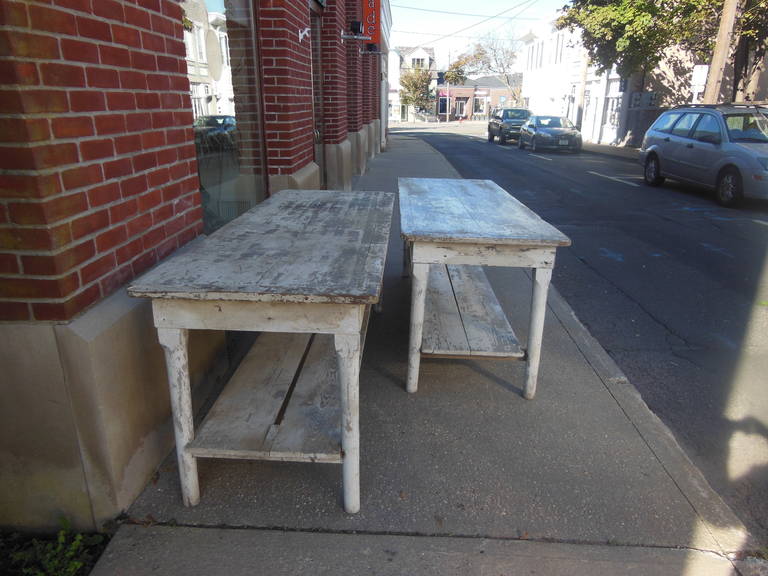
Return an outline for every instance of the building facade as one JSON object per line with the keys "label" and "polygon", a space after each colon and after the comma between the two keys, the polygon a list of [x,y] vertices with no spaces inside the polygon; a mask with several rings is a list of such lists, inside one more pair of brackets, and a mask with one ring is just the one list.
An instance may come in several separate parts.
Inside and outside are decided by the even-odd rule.
{"label": "building facade", "polygon": [[[381,123],[386,104],[385,77],[389,15],[388,1],[380,2],[381,42],[376,46],[351,37],[352,23],[362,21],[362,0],[225,0],[224,11],[209,11],[204,0],[3,0],[0,4],[0,78],[0,362],[2,366],[0,418],[0,526],[52,528],[65,516],[79,529],[96,529],[128,507],[173,445],[165,367],[148,301],[128,298],[124,288],[131,280],[202,233],[216,228],[282,188],[346,189],[387,140]],[[214,331],[193,334],[191,345],[196,395],[201,398],[231,367],[232,336]],[[234,122],[214,125],[213,117],[231,117]]]}
{"label": "building facade", "polygon": [[418,47],[396,47],[392,49],[388,67],[389,86],[388,91],[388,118],[390,123],[395,123],[426,119],[427,114],[422,111],[417,111],[411,106],[407,106],[400,101],[400,92],[402,88],[400,81],[402,75],[413,70],[428,70],[431,74],[430,90],[434,93],[437,85],[437,72],[434,48],[422,46]]}
{"label": "building facade", "polygon": [[[662,111],[672,106],[699,102],[706,81],[707,67],[679,48],[671,48],[664,53],[658,65],[646,73],[641,72],[624,79],[613,69],[602,73],[589,64],[588,56],[580,41],[579,32],[553,29],[546,35],[538,36],[529,34],[523,38],[523,48],[518,57],[524,68],[522,93],[525,104],[536,114],[565,115],[580,127],[585,141],[604,144],[639,146],[645,132]],[[754,101],[765,100],[768,96],[768,83],[756,81],[749,95]],[[723,93],[720,101],[726,100],[727,96]]]}
{"label": "building facade", "polygon": [[449,85],[445,83],[441,72],[438,88],[438,117],[440,121],[449,120],[487,120],[494,109],[504,107],[513,107],[522,105],[519,97],[523,74],[517,73],[510,75],[508,85],[498,76],[486,76],[466,79],[461,85]]}

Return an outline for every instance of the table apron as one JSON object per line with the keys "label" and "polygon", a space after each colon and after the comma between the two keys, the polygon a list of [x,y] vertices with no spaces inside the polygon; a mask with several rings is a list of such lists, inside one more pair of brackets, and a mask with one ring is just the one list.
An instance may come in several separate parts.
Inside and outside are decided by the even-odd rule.
{"label": "table apron", "polygon": [[412,263],[471,265],[540,268],[554,268],[556,247],[532,247],[502,244],[424,243],[415,240],[413,244],[412,257]]}
{"label": "table apron", "polygon": [[167,299],[153,299],[154,326],[161,328],[285,332],[300,333],[359,334],[363,325],[366,305],[356,304],[238,301],[218,301]]}

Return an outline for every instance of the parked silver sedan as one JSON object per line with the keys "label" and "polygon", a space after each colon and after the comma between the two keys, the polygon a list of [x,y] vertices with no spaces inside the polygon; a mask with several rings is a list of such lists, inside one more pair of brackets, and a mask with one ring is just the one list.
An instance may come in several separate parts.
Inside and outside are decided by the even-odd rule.
{"label": "parked silver sedan", "polygon": [[529,145],[534,152],[543,149],[564,149],[579,152],[582,146],[582,137],[577,127],[566,117],[537,115],[530,117],[526,123],[522,126],[517,146],[522,149]]}
{"label": "parked silver sedan", "polygon": [[646,133],[641,147],[639,159],[644,168],[643,172],[645,183],[658,187],[667,178],[700,185],[714,191],[716,201],[725,206],[735,205],[744,197],[768,199],[768,108],[754,105],[722,104],[718,105],[691,105],[674,108],[662,113]]}

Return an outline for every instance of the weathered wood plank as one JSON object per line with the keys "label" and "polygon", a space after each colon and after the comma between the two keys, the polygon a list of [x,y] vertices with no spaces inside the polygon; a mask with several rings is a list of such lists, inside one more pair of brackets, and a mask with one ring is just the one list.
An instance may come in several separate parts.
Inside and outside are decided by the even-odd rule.
{"label": "weathered wood plank", "polygon": [[268,436],[296,374],[309,342],[310,334],[261,333],[204,420],[196,437],[187,447],[190,454],[199,457],[243,458],[250,459],[269,459],[270,447]]}
{"label": "weathered wood plank", "polygon": [[359,331],[363,321],[365,305],[357,305],[328,303],[208,301],[207,300],[153,299],[154,324],[158,327],[178,327],[191,329],[260,331],[322,333]]}
{"label": "weathered wood plank", "polygon": [[565,246],[571,244],[569,239],[492,181],[485,180],[399,178],[399,194],[402,235],[410,241],[501,244],[521,244],[529,247],[546,246]]}
{"label": "weathered wood plank", "polygon": [[311,346],[284,415],[270,448],[270,458],[274,460],[328,462],[341,462],[341,405],[336,356],[334,346],[334,337],[330,335],[316,335]]}
{"label": "weathered wood plank", "polygon": [[430,265],[425,306],[421,353],[425,355],[450,356],[469,356],[471,351],[467,338],[446,267],[442,265]]}
{"label": "weathered wood plank", "polygon": [[425,307],[421,352],[423,355],[441,357],[457,357],[522,358],[525,354],[481,267],[477,266],[453,266],[431,265]]}
{"label": "weathered wood plank", "polygon": [[469,346],[471,356],[484,356],[514,358],[523,358],[524,353],[512,328],[492,288],[480,266],[448,266],[447,269]]}
{"label": "weathered wood plank", "polygon": [[348,192],[325,190],[283,190],[239,217],[185,252],[173,255],[133,283],[128,290],[134,296],[207,300],[284,301],[328,302],[368,304],[377,302],[380,294],[394,202],[394,194],[381,192]]}
{"label": "weathered wood plank", "polygon": [[556,247],[552,246],[530,248],[517,245],[485,244],[457,243],[450,245],[424,242],[414,244],[413,258],[414,262],[424,262],[434,264],[476,265],[487,266],[542,268],[554,268]]}

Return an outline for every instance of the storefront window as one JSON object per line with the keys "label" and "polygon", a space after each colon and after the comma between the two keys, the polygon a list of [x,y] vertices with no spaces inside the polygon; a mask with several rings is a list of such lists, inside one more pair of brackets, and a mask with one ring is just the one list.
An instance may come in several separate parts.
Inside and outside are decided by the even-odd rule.
{"label": "storefront window", "polygon": [[257,50],[254,7],[250,0],[185,0],[182,4],[186,20],[185,42],[193,112],[195,142],[206,233],[212,232],[263,200],[267,194],[263,148]]}

